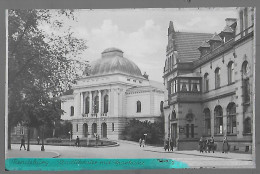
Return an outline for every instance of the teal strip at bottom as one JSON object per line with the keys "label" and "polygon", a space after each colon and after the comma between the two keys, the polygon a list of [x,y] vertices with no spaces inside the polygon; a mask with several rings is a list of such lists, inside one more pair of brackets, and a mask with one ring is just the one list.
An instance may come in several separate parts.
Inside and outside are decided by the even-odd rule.
{"label": "teal strip at bottom", "polygon": [[20,171],[34,171],[38,170],[47,171],[68,171],[91,170],[131,170],[131,169],[135,170],[142,169],[176,169],[189,168],[187,164],[180,161],[169,159],[97,159],[93,158],[89,159],[84,159],[62,158],[10,158],[5,160],[5,164],[6,170],[13,171],[11,170]]}

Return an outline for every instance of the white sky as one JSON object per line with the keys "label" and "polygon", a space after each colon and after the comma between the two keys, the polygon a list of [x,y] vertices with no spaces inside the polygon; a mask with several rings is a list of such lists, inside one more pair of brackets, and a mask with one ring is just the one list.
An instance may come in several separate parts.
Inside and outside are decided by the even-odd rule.
{"label": "white sky", "polygon": [[124,56],[137,64],[143,73],[145,72],[149,75],[149,79],[163,82],[162,78],[164,63],[166,57],[167,31],[170,21],[173,21],[175,31],[215,33],[215,32],[219,33],[225,26],[225,18],[237,18],[236,8],[203,8],[197,9],[193,8],[187,9],[181,8],[183,9],[136,9],[90,10],[78,10],[75,14],[77,21],[70,21],[69,25],[71,25],[76,36],[87,40],[88,49],[84,52],[83,57],[85,60],[92,61],[100,58],[103,50],[110,47],[116,47],[120,49],[124,52]]}

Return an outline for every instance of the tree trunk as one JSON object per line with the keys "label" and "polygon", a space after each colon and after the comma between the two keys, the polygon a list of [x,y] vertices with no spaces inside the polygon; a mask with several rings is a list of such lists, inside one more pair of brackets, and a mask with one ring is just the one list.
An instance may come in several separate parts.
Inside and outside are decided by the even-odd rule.
{"label": "tree trunk", "polygon": [[8,149],[11,150],[11,126],[8,126]]}
{"label": "tree trunk", "polygon": [[28,126],[27,130],[28,128],[27,133],[27,137],[28,141],[27,146],[27,151],[30,151],[30,127]]}

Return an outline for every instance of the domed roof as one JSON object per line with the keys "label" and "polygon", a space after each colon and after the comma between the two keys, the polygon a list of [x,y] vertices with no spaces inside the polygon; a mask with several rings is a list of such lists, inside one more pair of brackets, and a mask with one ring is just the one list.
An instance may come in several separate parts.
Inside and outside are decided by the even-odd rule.
{"label": "domed roof", "polygon": [[90,73],[90,75],[103,75],[117,73],[121,73],[139,77],[143,77],[141,72],[138,66],[133,62],[128,59],[123,57],[123,51],[117,48],[108,48],[102,52],[102,57],[103,58],[99,59],[91,64]]}

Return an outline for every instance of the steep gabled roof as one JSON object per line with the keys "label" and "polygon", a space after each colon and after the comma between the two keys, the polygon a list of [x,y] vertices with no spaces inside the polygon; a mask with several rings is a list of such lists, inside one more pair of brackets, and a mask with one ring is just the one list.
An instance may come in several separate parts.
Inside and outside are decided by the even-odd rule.
{"label": "steep gabled roof", "polygon": [[225,27],[222,32],[231,33],[235,32],[234,31],[230,26],[225,26]]}
{"label": "steep gabled roof", "polygon": [[216,33],[213,33],[215,34],[211,37],[209,41],[222,41],[221,37]]}
{"label": "steep gabled roof", "polygon": [[201,48],[206,48],[210,47],[209,43],[205,41],[198,47]]}
{"label": "steep gabled roof", "polygon": [[200,51],[198,49],[202,42],[208,40],[212,37],[212,34],[206,33],[200,33],[182,32],[175,32],[175,43],[178,54],[178,57],[180,62],[190,62],[199,59],[200,55]]}

